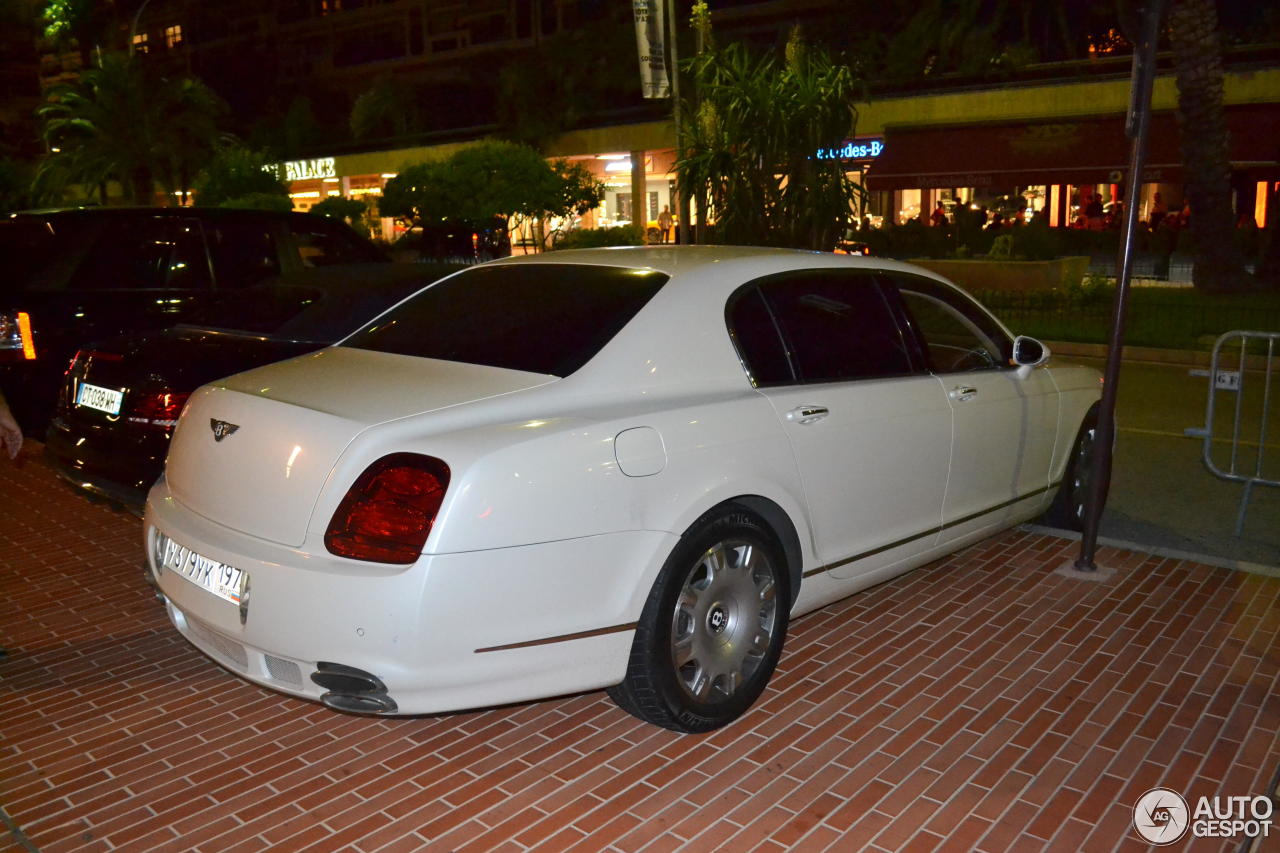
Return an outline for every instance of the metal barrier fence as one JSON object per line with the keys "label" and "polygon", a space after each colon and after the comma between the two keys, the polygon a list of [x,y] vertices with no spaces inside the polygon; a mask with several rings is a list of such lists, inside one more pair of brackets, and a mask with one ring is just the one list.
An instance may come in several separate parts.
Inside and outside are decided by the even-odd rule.
{"label": "metal barrier fence", "polygon": [[[1264,466],[1273,391],[1272,384],[1277,365],[1276,350],[1280,332],[1231,331],[1220,336],[1214,346],[1209,371],[1193,370],[1192,375],[1209,377],[1204,427],[1186,428],[1186,435],[1202,438],[1202,458],[1208,470],[1219,478],[1245,484],[1237,516],[1235,536],[1241,535],[1253,488],[1257,485],[1280,487],[1280,475],[1273,474]],[[1256,442],[1245,436],[1242,421],[1253,416],[1253,411],[1246,412],[1246,390],[1261,381],[1261,400],[1258,414]],[[1234,394],[1230,414],[1230,438],[1214,435],[1219,418],[1218,394]],[[1215,461],[1213,451],[1214,441],[1229,441],[1229,461],[1224,468]],[[1251,471],[1246,452],[1241,449],[1246,446],[1256,446]],[[1239,339],[1238,353],[1223,353],[1228,343]]]}

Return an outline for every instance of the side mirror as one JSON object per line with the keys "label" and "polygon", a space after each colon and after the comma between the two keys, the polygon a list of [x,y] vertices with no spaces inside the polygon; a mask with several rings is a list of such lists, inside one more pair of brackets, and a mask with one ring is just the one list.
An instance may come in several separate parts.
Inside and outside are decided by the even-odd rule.
{"label": "side mirror", "polygon": [[1017,336],[1013,342],[1011,362],[1017,366],[1017,376],[1021,379],[1027,377],[1033,368],[1047,361],[1050,355],[1050,351],[1046,345],[1036,339],[1026,336]]}

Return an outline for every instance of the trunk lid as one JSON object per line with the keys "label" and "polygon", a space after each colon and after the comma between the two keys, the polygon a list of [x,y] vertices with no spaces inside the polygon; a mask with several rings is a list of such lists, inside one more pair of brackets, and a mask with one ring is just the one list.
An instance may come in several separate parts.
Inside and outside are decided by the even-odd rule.
{"label": "trunk lid", "polygon": [[[201,388],[193,395],[177,427],[167,462],[166,478],[173,497],[189,509],[213,521],[246,534],[295,547],[303,543],[314,506],[333,467],[352,440],[363,431],[384,422],[461,405],[545,384],[554,377],[482,366],[431,360],[343,347],[335,347],[243,373]],[[385,447],[363,464],[399,448]]]}

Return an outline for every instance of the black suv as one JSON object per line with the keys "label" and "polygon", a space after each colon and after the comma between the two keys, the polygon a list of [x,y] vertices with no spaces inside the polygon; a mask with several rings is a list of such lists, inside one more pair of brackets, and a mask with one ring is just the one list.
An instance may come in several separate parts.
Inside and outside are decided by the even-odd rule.
{"label": "black suv", "polygon": [[62,373],[82,344],[127,333],[167,328],[203,315],[244,288],[312,267],[389,261],[379,249],[341,222],[316,215],[249,210],[180,208],[84,208],[14,213],[0,222],[0,384],[25,431],[36,432],[46,424],[55,404]]}

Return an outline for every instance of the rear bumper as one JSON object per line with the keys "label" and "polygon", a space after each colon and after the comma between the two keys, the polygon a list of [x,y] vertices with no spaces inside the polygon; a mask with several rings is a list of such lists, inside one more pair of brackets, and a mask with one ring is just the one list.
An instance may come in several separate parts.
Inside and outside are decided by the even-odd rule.
{"label": "rear bumper", "polygon": [[372,711],[402,714],[435,713],[530,700],[609,686],[623,678],[643,597],[675,540],[669,533],[634,531],[486,551],[424,556],[411,567],[387,567],[334,557],[322,549],[295,549],[236,533],[185,509],[172,498],[162,480],[149,497],[145,528],[148,559],[155,574],[152,544],[157,528],[202,555],[244,570],[249,576],[249,601],[242,624],[239,606],[216,597],[173,571],[161,571],[156,579],[174,626],[195,646],[232,672],[267,687],[321,702],[328,690],[312,680],[322,661],[366,673],[383,686],[392,707]]}
{"label": "rear bumper", "polygon": [[45,453],[52,466],[68,482],[85,491],[123,505],[140,515],[146,500],[147,491],[162,473],[168,445],[167,439],[159,437],[129,440],[105,430],[81,429],[60,418],[54,418],[45,436]]}

